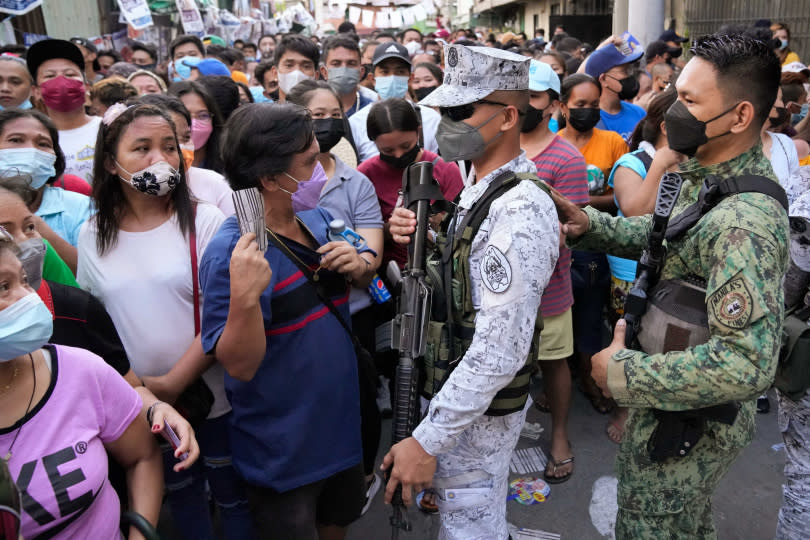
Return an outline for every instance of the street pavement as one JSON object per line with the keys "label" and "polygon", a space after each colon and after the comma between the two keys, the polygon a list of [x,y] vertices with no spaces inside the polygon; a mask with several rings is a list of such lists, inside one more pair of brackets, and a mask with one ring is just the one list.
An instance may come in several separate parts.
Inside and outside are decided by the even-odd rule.
{"label": "street pavement", "polygon": [[[551,492],[546,501],[532,506],[524,506],[514,501],[507,502],[508,521],[516,526],[558,534],[563,539],[581,540],[611,538],[616,508],[613,463],[618,447],[606,437],[605,428],[608,417],[595,411],[585,397],[577,390],[575,381],[569,425],[571,441],[576,460],[574,474],[568,482],[551,486]],[[763,540],[773,539],[778,511],[781,504],[781,485],[783,481],[784,450],[778,446],[782,440],[776,424],[776,397],[771,393],[771,413],[757,415],[757,431],[755,439],[735,463],[721,483],[714,497],[715,526],[720,540],[729,539]],[[348,540],[381,540],[391,538],[389,522],[391,508],[384,505],[380,491],[366,514],[349,528]],[[408,513],[413,528],[410,533],[400,532],[399,540],[431,540],[438,537],[438,516],[429,516],[411,508]],[[520,438],[519,449],[538,445],[547,453],[550,443],[550,415],[531,407],[528,413],[528,421],[540,423],[544,429],[539,441]],[[390,443],[390,421],[384,421],[383,439],[378,457],[380,461]],[[542,471],[534,475],[542,478]],[[537,396],[539,387],[532,391]]]}

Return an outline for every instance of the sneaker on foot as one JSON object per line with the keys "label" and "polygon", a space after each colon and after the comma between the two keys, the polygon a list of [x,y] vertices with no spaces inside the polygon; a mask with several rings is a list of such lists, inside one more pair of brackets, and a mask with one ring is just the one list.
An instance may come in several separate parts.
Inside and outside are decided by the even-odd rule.
{"label": "sneaker on foot", "polygon": [[764,394],[757,398],[757,412],[764,414],[769,412],[770,408],[770,403],[767,394]]}
{"label": "sneaker on foot", "polygon": [[367,512],[374,497],[379,490],[382,484],[381,478],[375,473],[371,481],[367,486],[367,490],[366,495],[365,502],[361,512],[361,516]]}

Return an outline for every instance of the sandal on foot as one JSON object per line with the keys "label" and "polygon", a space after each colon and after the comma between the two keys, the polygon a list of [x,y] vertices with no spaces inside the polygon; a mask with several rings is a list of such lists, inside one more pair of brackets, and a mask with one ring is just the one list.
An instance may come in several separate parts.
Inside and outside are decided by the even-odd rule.
{"label": "sandal on foot", "polygon": [[438,513],[438,508],[435,502],[427,501],[424,500],[426,495],[431,495],[435,500],[436,493],[431,489],[427,489],[429,490],[424,490],[418,493],[416,497],[416,504],[418,509],[423,512],[429,514],[434,514]]}
{"label": "sandal on foot", "polygon": [[[549,458],[548,463],[544,472],[544,480],[549,484],[559,484],[568,481],[571,477],[573,473],[573,469],[566,475],[559,477],[552,476],[558,468],[570,463],[574,463],[574,456],[560,461],[558,461],[553,455],[549,454]],[[551,474],[549,474],[549,465],[552,465]]]}

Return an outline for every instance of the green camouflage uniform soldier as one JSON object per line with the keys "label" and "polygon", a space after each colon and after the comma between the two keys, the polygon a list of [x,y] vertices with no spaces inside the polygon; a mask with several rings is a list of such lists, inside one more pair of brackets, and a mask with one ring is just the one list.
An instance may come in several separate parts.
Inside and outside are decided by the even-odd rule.
{"label": "green camouflage uniform soldier", "polygon": [[[625,320],[617,324],[613,344],[593,357],[593,376],[597,383],[621,405],[631,409],[616,466],[619,481],[616,537],[620,539],[657,538],[715,538],[710,499],[720,479],[754,434],[755,398],[772,383],[777,362],[784,314],[781,281],[788,264],[788,219],[778,200],[762,193],[740,193],[724,199],[682,236],[669,244],[660,280],[696,277],[706,280],[705,299],[709,338],[705,343],[662,354],[649,354],[624,348]],[[693,157],[679,165],[684,182],[672,218],[696,201],[702,184],[709,174],[725,179],[747,173],[776,180],[769,162],[762,152],[758,134],[776,96],[780,73],[778,61],[766,45],[740,36],[711,36],[697,40],[694,55],[677,81],[679,98],[665,116],[669,148]],[[606,250],[613,255],[637,259],[646,245],[652,217],[616,218],[589,208],[582,212],[557,195],[554,199],[566,221],[562,229],[576,249]],[[653,463],[647,444],[657,424],[653,409],[672,411],[693,410],[732,402],[740,403],[740,409],[731,425],[708,420],[702,437],[686,456]]]}

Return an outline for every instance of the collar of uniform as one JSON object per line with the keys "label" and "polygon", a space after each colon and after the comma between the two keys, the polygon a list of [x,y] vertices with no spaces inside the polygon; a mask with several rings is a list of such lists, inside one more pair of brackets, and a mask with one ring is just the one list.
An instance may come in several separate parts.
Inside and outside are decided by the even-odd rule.
{"label": "collar of uniform", "polygon": [[745,152],[727,161],[707,166],[700,165],[696,158],[691,158],[680,165],[680,173],[684,180],[688,180],[697,185],[701,185],[706,175],[713,175],[723,179],[744,174],[750,174],[764,176],[776,181],[770,162],[763,153],[761,142],[758,143]]}
{"label": "collar of uniform", "polygon": [[63,198],[63,189],[50,186],[47,186],[44,191],[41,203],[36,213],[40,216],[44,216],[58,214],[63,212],[66,210]]}
{"label": "collar of uniform", "polygon": [[525,151],[521,150],[520,155],[495,170],[474,184],[475,170],[472,169],[467,179],[458,204],[459,208],[469,209],[483,194],[491,182],[500,175],[506,171],[512,171],[515,173],[536,173],[537,169],[536,164],[526,157]]}

